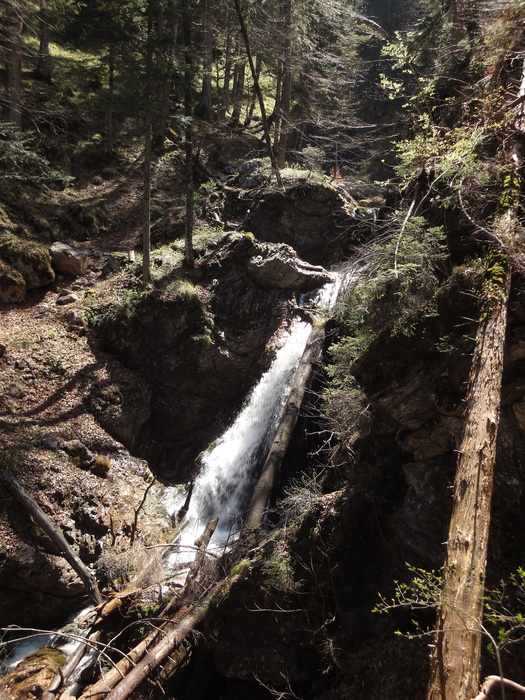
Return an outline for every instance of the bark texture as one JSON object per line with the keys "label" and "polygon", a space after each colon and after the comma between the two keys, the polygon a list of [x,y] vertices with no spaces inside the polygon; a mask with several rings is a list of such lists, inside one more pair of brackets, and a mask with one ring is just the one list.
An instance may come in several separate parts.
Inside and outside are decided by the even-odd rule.
{"label": "bark texture", "polygon": [[488,280],[484,309],[478,330],[470,377],[470,387],[464,434],[460,448],[454,488],[454,501],[448,537],[441,606],[438,616],[436,642],[431,658],[431,670],[427,700],[470,700],[478,693],[484,587],[497,434],[499,421],[504,347],[507,313],[507,301],[510,284],[510,273],[505,272],[503,284]]}

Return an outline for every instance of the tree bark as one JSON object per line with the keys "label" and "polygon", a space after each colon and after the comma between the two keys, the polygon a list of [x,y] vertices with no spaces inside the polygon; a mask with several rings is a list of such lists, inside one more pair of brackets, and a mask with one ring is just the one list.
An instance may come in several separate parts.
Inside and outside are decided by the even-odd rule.
{"label": "tree bark", "polygon": [[324,338],[324,325],[315,325],[312,330],[295,376],[289,396],[271,448],[254,491],[250,505],[244,519],[243,534],[248,536],[252,532],[261,528],[268,503],[276,486],[280,473],[281,466],[295,426],[304,397],[305,392],[310,382],[314,368],[320,359]]}
{"label": "tree bark", "polygon": [[219,119],[224,120],[230,105],[230,88],[232,65],[232,24],[231,13],[229,10],[228,14],[227,35],[226,39],[225,60],[224,78],[221,96],[221,102],[219,112]]}
{"label": "tree bark", "polygon": [[50,519],[41,509],[36,502],[22,487],[10,472],[1,474],[1,480],[16,499],[27,511],[44,532],[55,544],[60,550],[65,558],[83,582],[89,597],[95,605],[101,604],[103,600],[93,573],[86,567],[67,542],[61,532]]}
{"label": "tree bark", "polygon": [[143,260],[142,264],[143,282],[145,286],[150,282],[151,276],[151,223],[150,219],[151,187],[152,143],[152,120],[153,116],[152,97],[153,41],[153,13],[152,0],[148,0],[147,11],[147,31],[146,64],[145,106],[144,127],[145,131],[144,138],[144,174],[143,197],[143,229],[142,233],[143,245]]}
{"label": "tree bark", "polygon": [[4,110],[6,121],[10,122],[21,130],[22,124],[22,38],[24,11],[23,3],[19,0],[11,0],[8,7],[6,23],[6,60],[5,83],[5,106]]}
{"label": "tree bark", "polygon": [[292,4],[291,0],[283,0],[283,6],[282,10],[284,31],[284,46],[283,67],[282,90],[280,102],[280,127],[279,142],[276,156],[278,167],[283,168],[285,164],[290,123],[291,94],[292,82]]}
{"label": "tree bark", "polygon": [[234,66],[233,79],[232,100],[233,108],[231,118],[231,122],[232,126],[239,126],[245,79],[245,63],[238,60]]}
{"label": "tree bark", "polygon": [[213,0],[204,0],[203,13],[204,45],[203,73],[200,99],[195,111],[198,116],[205,120],[211,119],[212,111],[212,81],[213,59]]}
{"label": "tree bark", "polygon": [[184,71],[184,108],[186,121],[185,126],[185,183],[186,187],[185,198],[186,209],[185,216],[185,263],[190,269],[194,267],[193,237],[194,215],[194,180],[193,157],[193,89],[192,85],[193,77],[193,58],[192,19],[188,0],[182,0],[181,4],[185,70]]}
{"label": "tree bark", "polygon": [[273,151],[264,102],[264,100],[260,86],[256,69],[250,47],[250,44],[247,30],[240,4],[240,0],[234,0],[234,3],[242,35],[255,89],[257,95],[261,114],[261,118],[267,150],[278,185],[282,188],[283,186],[282,180],[279,172],[279,168]]}
{"label": "tree bark", "polygon": [[[484,587],[497,433],[499,421],[504,346],[507,314],[507,302],[510,284],[510,272],[505,268],[503,284],[492,279],[485,282],[484,305],[478,330],[470,377],[470,387],[464,433],[460,449],[454,488],[454,500],[447,545],[441,606],[439,611],[435,646],[431,656],[430,680],[426,700],[471,700],[478,692]],[[500,222],[500,226],[513,227],[512,215],[509,211]],[[487,275],[492,271],[489,265]]]}
{"label": "tree bark", "polygon": [[39,48],[36,67],[34,75],[38,79],[48,83],[52,83],[52,65],[49,44],[49,23],[47,13],[46,0],[40,0],[39,18],[40,22],[39,33],[40,31]]}
{"label": "tree bark", "polygon": [[473,700],[483,700],[491,695],[493,690],[500,688],[503,686],[508,689],[525,695],[525,686],[519,684],[515,682],[499,676],[489,676],[485,678],[479,693]]}
{"label": "tree bark", "polygon": [[[204,619],[206,612],[205,602],[197,606],[193,606],[180,620],[173,622],[172,628],[164,633],[161,639],[125,677],[112,691],[107,694],[105,700],[126,700],[131,694],[166,658]],[[86,698],[92,698],[91,694],[87,693]]]}

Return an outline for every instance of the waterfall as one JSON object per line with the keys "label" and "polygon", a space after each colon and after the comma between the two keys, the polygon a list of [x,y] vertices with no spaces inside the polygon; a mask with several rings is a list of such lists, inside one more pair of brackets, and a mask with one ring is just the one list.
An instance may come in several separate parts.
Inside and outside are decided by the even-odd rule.
{"label": "waterfall", "polygon": [[[214,536],[214,542],[224,542],[238,532],[241,518],[249,503],[258,474],[273,441],[293,379],[310,333],[310,324],[295,319],[283,345],[278,349],[271,365],[248,396],[235,419],[213,446],[202,455],[200,472],[195,482],[192,498],[179,543],[183,549],[185,545],[191,545],[210,519],[219,516],[219,525]],[[178,504],[173,501],[166,504],[169,511],[176,512]]]}
{"label": "waterfall", "polygon": [[[239,532],[242,517],[248,506],[260,471],[272,444],[301,358],[311,331],[310,323],[295,319],[283,344],[277,352],[271,365],[247,397],[236,418],[214,445],[204,453],[201,459],[201,470],[195,482],[189,509],[178,542],[182,552],[169,558],[171,564],[188,560],[192,556],[183,556],[185,547],[190,548],[209,520],[219,516],[219,524],[213,539],[217,543],[225,543]],[[335,304],[343,277],[338,275],[334,282],[301,297],[301,305],[331,308]],[[166,506],[169,513],[175,514],[182,503],[180,495],[176,496],[167,488]]]}

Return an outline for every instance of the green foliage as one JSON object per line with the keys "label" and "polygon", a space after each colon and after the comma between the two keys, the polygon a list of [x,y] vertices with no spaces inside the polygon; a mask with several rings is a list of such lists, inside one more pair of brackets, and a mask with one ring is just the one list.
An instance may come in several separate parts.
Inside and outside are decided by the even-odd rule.
{"label": "green foliage", "polygon": [[293,591],[296,587],[291,557],[289,552],[281,547],[277,546],[268,557],[262,561],[261,570],[263,579],[262,582],[263,587],[268,587],[278,591],[287,592]]}
{"label": "green foliage", "polygon": [[[394,581],[394,595],[390,600],[381,595],[379,597],[379,603],[373,608],[372,612],[383,614],[387,613],[396,608],[406,608],[414,611],[419,610],[437,609],[440,605],[443,580],[435,571],[429,571],[406,563],[406,567],[410,577],[410,583]],[[417,635],[430,632],[421,630],[418,620],[413,620]],[[416,636],[412,633],[407,636]]]}
{"label": "green foliage", "polygon": [[435,295],[439,285],[436,269],[447,256],[442,227],[429,227],[422,218],[414,217],[405,223],[397,235],[373,244],[368,253],[366,266],[344,293],[337,312],[346,336],[330,348],[336,363],[343,361],[347,367],[371,345],[380,336],[413,336],[421,319],[436,314]]}
{"label": "green foliage", "polygon": [[19,131],[14,125],[0,121],[0,180],[36,183],[57,180],[64,182],[70,181],[70,178],[52,169],[48,161],[35,150],[33,138]]}
{"label": "green foliage", "polygon": [[304,473],[299,476],[290,480],[290,481],[284,488],[284,494],[276,507],[280,517],[280,521],[287,525],[298,518],[304,515],[317,501],[322,494],[322,490],[320,480],[320,476],[316,473]]}
{"label": "green foliage", "polygon": [[437,314],[436,295],[439,283],[435,268],[447,257],[442,228],[429,227],[423,219],[415,217],[404,223],[397,234],[372,245],[367,254],[368,262],[344,293],[337,312],[341,330],[341,338],[330,347],[332,363],[328,370],[331,380],[324,397],[329,426],[349,447],[361,435],[366,434],[371,424],[367,398],[352,375],[352,366],[375,345],[388,339],[415,336],[424,320]]}

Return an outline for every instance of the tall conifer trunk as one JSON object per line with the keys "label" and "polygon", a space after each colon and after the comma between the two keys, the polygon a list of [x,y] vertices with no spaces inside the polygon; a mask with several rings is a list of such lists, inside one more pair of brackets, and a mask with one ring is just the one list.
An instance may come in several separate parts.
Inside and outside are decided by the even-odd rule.
{"label": "tall conifer trunk", "polygon": [[185,223],[185,264],[190,267],[194,267],[193,239],[194,209],[193,139],[193,58],[192,19],[188,0],[182,0],[181,4],[182,16],[182,32],[183,36],[185,68],[184,75],[184,98],[185,124],[185,171],[186,189],[185,198],[186,202]]}
{"label": "tall conifer trunk", "polygon": [[151,241],[150,218],[151,183],[152,145],[152,116],[153,112],[152,99],[153,42],[153,0],[148,0],[147,13],[147,32],[146,65],[145,108],[145,126],[144,171],[143,204],[143,277],[143,285],[149,284],[150,279],[150,257]]}
{"label": "tall conifer trunk", "polygon": [[278,167],[283,168],[285,164],[288,140],[290,121],[291,95],[292,81],[292,0],[283,0],[282,12],[284,31],[284,47],[283,66],[282,89],[280,104],[280,126],[279,141],[276,156]]}
{"label": "tall conifer trunk", "polygon": [[[484,586],[488,544],[493,477],[500,410],[503,358],[510,277],[507,258],[502,253],[488,257],[482,314],[478,330],[470,377],[470,386],[464,432],[460,448],[454,488],[454,501],[448,537],[441,604],[438,617],[435,646],[431,655],[431,667],[427,700],[471,700],[478,691],[479,683]],[[511,237],[514,224],[514,213],[510,211],[501,217],[497,225]]]}
{"label": "tall conifer trunk", "polygon": [[23,14],[24,7],[21,0],[11,0],[8,6],[6,26],[6,59],[5,82],[5,105],[4,109],[5,119],[21,129],[22,123],[22,48]]}

